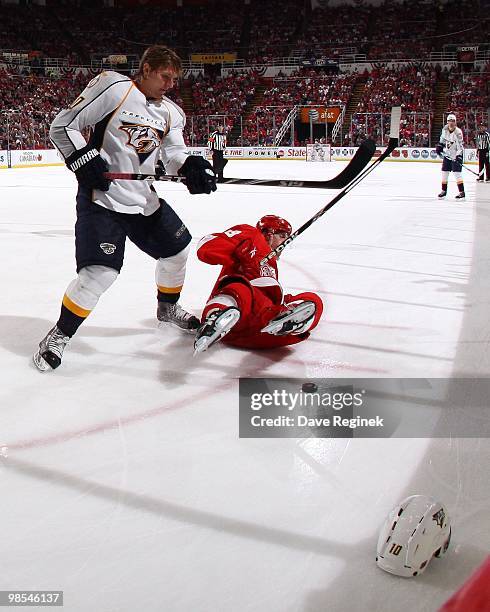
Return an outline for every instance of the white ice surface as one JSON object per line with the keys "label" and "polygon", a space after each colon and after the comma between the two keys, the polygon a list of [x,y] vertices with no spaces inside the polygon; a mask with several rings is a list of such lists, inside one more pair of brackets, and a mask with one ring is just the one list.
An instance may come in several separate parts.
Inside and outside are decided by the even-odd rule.
{"label": "white ice surface", "polygon": [[[282,284],[290,291],[317,290],[326,302],[326,314],[310,340],[292,348],[268,352],[241,351],[220,345],[199,358],[192,358],[192,336],[155,328],[154,262],[128,243],[123,272],[72,341],[58,371],[42,375],[29,362],[36,345],[58,317],[61,298],[74,273],[75,178],[63,168],[0,170],[0,446],[7,457],[0,458],[0,589],[63,589],[66,612],[204,612],[435,611],[483,560],[490,549],[490,445],[488,439],[238,439],[238,377],[486,377],[490,376],[489,337],[490,184],[477,185],[468,172],[465,203],[455,202],[456,186],[451,182],[449,199],[438,202],[439,168],[431,164],[385,163],[285,251],[280,262]],[[194,247],[199,236],[240,222],[254,223],[264,213],[282,214],[296,227],[333,197],[334,191],[224,186],[213,196],[189,196],[183,186],[159,184],[157,189],[179,212],[195,238],[181,303],[198,315],[218,271],[197,261]],[[433,561],[423,576],[408,581],[381,572],[374,562],[377,534],[387,512],[404,496],[415,493],[430,494],[446,502],[453,520],[453,540],[446,558]],[[226,170],[229,176],[298,178],[338,173],[341,163],[231,161]]]}

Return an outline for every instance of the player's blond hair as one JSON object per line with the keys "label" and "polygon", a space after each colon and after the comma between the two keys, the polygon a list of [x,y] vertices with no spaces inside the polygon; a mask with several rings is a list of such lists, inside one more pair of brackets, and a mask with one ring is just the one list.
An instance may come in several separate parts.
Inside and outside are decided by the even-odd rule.
{"label": "player's blond hair", "polygon": [[176,72],[179,77],[182,73],[182,63],[180,58],[174,51],[167,47],[162,45],[152,45],[146,49],[141,58],[138,71],[138,75],[143,75],[143,67],[147,63],[152,71],[161,68],[171,68]]}

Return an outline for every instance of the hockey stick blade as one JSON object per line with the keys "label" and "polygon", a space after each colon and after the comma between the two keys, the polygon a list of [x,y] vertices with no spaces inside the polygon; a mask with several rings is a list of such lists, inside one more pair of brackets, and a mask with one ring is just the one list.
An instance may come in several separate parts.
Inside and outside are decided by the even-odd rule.
{"label": "hockey stick blade", "polygon": [[358,175],[341,191],[329,202],[312,217],[273,250],[265,257],[260,261],[260,265],[264,265],[268,261],[282,252],[284,248],[322,216],[357,185],[381,163],[385,159],[393,152],[398,145],[399,139],[399,132],[401,113],[401,107],[393,107],[391,114],[391,122],[390,137],[388,145],[384,152],[377,158],[363,171]]}
{"label": "hockey stick blade", "polygon": [[371,159],[376,149],[375,142],[369,139],[362,143],[349,163],[338,175],[328,180],[312,180],[306,181],[288,180],[252,179],[226,178],[221,182],[225,184],[244,184],[266,186],[295,187],[310,188],[333,189],[342,189],[352,181],[367,165]]}
{"label": "hockey stick blade", "polygon": [[371,159],[376,149],[376,145],[374,141],[369,139],[362,142],[359,148],[349,164],[335,177],[326,182],[328,183],[328,189],[342,189],[358,176],[367,165]]}
{"label": "hockey stick blade", "polygon": [[[293,180],[233,178],[225,178],[221,180],[219,184],[229,184],[252,185],[279,187],[293,187],[327,189],[342,189],[352,181],[368,164],[376,148],[374,141],[370,140],[366,140],[360,146],[353,157],[348,164],[337,176],[327,180],[313,180],[309,181]],[[153,174],[133,173],[125,173],[105,172],[104,177],[109,179],[130,180],[167,181],[181,183],[185,183],[185,177],[170,175],[157,176]]]}

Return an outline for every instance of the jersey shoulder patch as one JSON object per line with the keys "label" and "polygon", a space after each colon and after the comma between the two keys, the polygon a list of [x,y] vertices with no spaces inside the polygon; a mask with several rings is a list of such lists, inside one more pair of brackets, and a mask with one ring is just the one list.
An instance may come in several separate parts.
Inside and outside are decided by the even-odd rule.
{"label": "jersey shoulder patch", "polygon": [[93,98],[99,95],[109,88],[113,88],[113,86],[120,84],[125,88],[132,83],[131,79],[123,75],[113,71],[104,71],[91,79],[87,84],[82,94],[86,98]]}

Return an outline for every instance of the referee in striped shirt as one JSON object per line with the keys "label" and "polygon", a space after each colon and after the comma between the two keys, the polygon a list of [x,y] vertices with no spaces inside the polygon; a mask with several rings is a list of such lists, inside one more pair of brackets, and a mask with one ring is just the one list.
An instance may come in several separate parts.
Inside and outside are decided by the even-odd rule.
{"label": "referee in striped shirt", "polygon": [[209,135],[208,147],[212,152],[213,169],[217,177],[219,182],[223,182],[223,171],[228,160],[224,160],[224,152],[227,140],[223,125],[219,125],[217,129]]}
{"label": "referee in striped shirt", "polygon": [[479,168],[479,175],[477,179],[478,182],[483,182],[484,178],[484,174],[483,170],[485,169],[486,175],[486,181],[490,183],[490,165],[489,161],[490,149],[490,135],[486,128],[487,126],[482,122],[479,127],[476,137],[476,147],[478,152]]}

